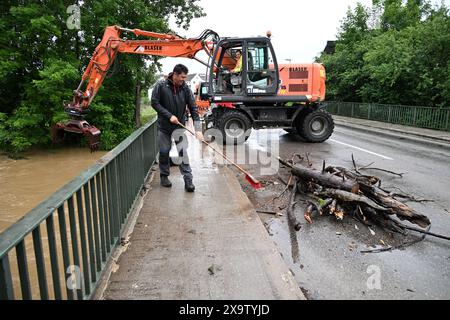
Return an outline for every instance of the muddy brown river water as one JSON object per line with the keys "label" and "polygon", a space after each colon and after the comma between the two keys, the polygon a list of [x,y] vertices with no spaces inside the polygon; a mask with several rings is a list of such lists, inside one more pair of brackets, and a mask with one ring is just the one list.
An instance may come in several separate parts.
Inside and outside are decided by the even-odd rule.
{"label": "muddy brown river water", "polygon": [[28,152],[24,154],[24,159],[14,160],[0,154],[0,233],[2,232],[41,202],[93,164],[107,152],[101,151],[91,153],[88,148],[65,148],[63,149],[57,149]]}

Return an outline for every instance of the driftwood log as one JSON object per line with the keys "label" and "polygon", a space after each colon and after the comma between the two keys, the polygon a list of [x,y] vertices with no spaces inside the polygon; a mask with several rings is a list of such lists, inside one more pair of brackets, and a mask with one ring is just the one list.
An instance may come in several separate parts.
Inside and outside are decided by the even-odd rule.
{"label": "driftwood log", "polygon": [[[369,253],[382,252],[406,247],[423,240],[427,235],[450,241],[450,237],[430,232],[431,224],[430,219],[399,200],[395,197],[417,202],[430,201],[425,199],[419,200],[409,195],[388,190],[381,187],[381,178],[374,176],[362,174],[359,170],[374,169],[368,166],[358,168],[352,154],[353,170],[337,166],[326,166],[324,161],[321,171],[313,169],[307,154],[306,156],[308,167],[294,162],[294,157],[289,161],[278,158],[280,163],[290,169],[291,174],[288,181],[278,174],[278,178],[287,186],[279,197],[291,188],[290,181],[294,180],[287,210],[289,225],[294,227],[298,231],[301,226],[294,213],[295,197],[297,193],[303,194],[306,198],[307,205],[304,212],[304,218],[308,223],[313,223],[312,216],[316,212],[319,216],[328,213],[341,220],[347,215],[359,221],[369,228],[373,223],[384,229],[406,236],[409,230],[423,235],[412,241],[406,241],[397,246],[372,250],[360,251]],[[377,170],[402,177],[404,173],[397,173],[387,170],[375,168]],[[412,227],[403,223],[399,220],[406,220],[419,226],[421,228]],[[297,155],[302,162],[303,157]]]}
{"label": "driftwood log", "polygon": [[286,212],[289,220],[292,225],[296,231],[300,231],[301,225],[296,216],[295,217],[294,209],[295,203],[296,205],[295,199],[297,192],[297,188],[298,184],[297,183],[297,179],[294,179],[294,184],[290,198],[289,204]]}
{"label": "driftwood log", "polygon": [[379,205],[367,197],[342,190],[334,189],[326,189],[323,191],[319,192],[319,195],[327,197],[331,197],[345,202],[358,202],[364,204],[377,210],[386,211],[390,210],[389,209]]}
{"label": "driftwood log", "polygon": [[315,200],[307,206],[304,217],[307,221],[312,223],[311,213],[316,212],[322,215],[322,211],[327,211],[340,219],[346,214],[356,215],[356,217],[366,219],[366,216],[383,227],[392,230],[400,231],[406,229],[393,222],[388,216],[394,215],[401,220],[406,220],[423,228],[429,227],[431,222],[428,217],[417,212],[409,206],[396,199],[389,193],[388,193],[375,185],[381,181],[378,177],[364,175],[359,172],[353,159],[355,169],[351,170],[341,167],[336,167],[330,166],[326,167],[324,162],[321,171],[295,163],[291,163],[278,157],[280,163],[291,169],[291,174],[298,178],[304,188],[300,190]]}
{"label": "driftwood log", "polygon": [[359,190],[359,185],[357,181],[343,178],[338,177],[325,171],[320,171],[297,164],[291,164],[284,160],[280,158],[278,158],[282,164],[291,168],[291,172],[298,177],[303,180],[309,181],[312,180],[319,184],[323,186],[330,187],[335,189],[339,189],[351,192],[356,194]]}
{"label": "driftwood log", "polygon": [[428,217],[422,214],[418,213],[413,209],[407,205],[397,200],[388,194],[384,191],[377,187],[369,186],[362,184],[362,189],[367,196],[375,200],[379,203],[384,207],[389,209],[388,213],[397,215],[398,218],[402,220],[407,220],[413,223],[418,225],[423,228],[426,228],[431,223]]}

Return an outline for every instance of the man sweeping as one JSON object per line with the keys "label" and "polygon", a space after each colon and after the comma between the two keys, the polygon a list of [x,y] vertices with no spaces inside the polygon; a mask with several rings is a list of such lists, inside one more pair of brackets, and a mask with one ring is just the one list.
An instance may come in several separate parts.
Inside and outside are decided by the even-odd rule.
{"label": "man sweeping", "polygon": [[186,120],[186,106],[188,108],[193,120],[197,138],[203,141],[203,135],[201,129],[201,123],[194,97],[190,89],[185,83],[188,73],[188,68],[181,64],[177,64],[169,75],[167,79],[156,84],[152,93],[151,104],[158,114],[158,133],[160,180],[163,187],[171,187],[172,185],[168,177],[170,174],[170,159],[169,154],[172,144],[172,138],[174,138],[177,148],[178,154],[182,161],[179,167],[185,183],[185,190],[189,192],[194,192],[195,188],[193,181],[192,169],[191,169],[187,152],[187,139],[185,134],[172,136],[175,130],[180,128],[179,123],[184,125]]}

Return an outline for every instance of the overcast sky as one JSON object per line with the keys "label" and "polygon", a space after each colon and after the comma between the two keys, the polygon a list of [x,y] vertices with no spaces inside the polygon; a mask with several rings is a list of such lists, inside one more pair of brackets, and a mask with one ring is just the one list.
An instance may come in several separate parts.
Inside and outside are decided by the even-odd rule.
{"label": "overcast sky", "polygon": [[[210,0],[201,0],[200,4],[204,9],[207,17],[193,19],[188,30],[177,29],[174,23],[170,26],[181,35],[187,37],[196,37],[205,29],[211,29],[215,31],[222,37],[238,36],[243,37],[265,35],[269,29],[272,33],[272,41],[279,63],[286,63],[286,59],[290,59],[294,62],[302,63],[311,62],[325,47],[327,40],[335,40],[337,31],[340,25],[340,21],[344,18],[349,7],[354,8],[358,1],[369,7],[373,0],[240,0],[228,0],[224,1]],[[166,58],[162,60],[164,74],[171,72],[175,64],[182,63],[188,66],[190,73],[205,73],[205,67],[194,60],[179,58]],[[450,0],[445,0],[446,5],[450,5]],[[440,0],[434,0],[440,4]]]}

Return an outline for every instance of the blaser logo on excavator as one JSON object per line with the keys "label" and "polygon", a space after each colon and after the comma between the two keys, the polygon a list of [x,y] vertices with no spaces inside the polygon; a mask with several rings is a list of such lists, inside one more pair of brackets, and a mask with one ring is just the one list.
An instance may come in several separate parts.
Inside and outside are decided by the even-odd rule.
{"label": "blaser logo on excavator", "polygon": [[145,50],[151,50],[160,51],[162,50],[162,46],[154,45],[150,46],[145,46]]}
{"label": "blaser logo on excavator", "polygon": [[156,45],[146,45],[144,46],[137,46],[135,50],[134,50],[135,52],[152,51],[162,51],[162,46]]}
{"label": "blaser logo on excavator", "polygon": [[305,67],[290,67],[289,70],[290,72],[301,71],[307,71],[307,68]]}

